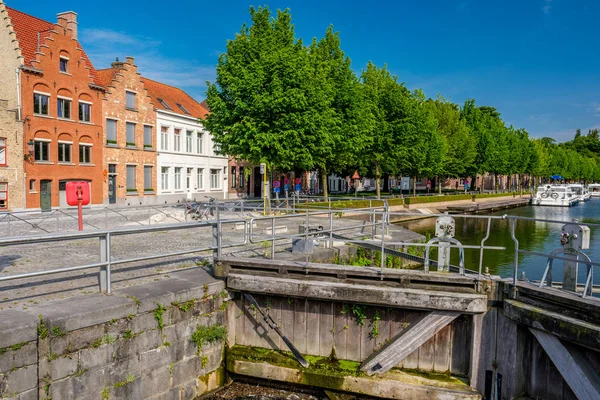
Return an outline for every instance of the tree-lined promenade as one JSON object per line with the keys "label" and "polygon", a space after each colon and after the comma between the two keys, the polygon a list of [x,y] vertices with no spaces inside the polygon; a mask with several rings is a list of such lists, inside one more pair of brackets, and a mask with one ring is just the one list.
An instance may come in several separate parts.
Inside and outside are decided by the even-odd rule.
{"label": "tree-lined promenade", "polygon": [[465,177],[488,173],[496,178],[501,175],[519,175],[519,186],[528,177],[535,180],[557,174],[569,180],[595,181],[600,179],[600,143],[597,130],[577,135],[572,142],[560,144],[549,138],[532,139],[525,130],[506,125],[495,107],[477,105],[475,100],[469,99],[461,106],[439,95],[435,99],[429,98],[420,90],[409,91],[386,67],[369,63],[358,76],[341,48],[339,35],[330,26],[322,38],[306,44],[296,36],[289,11],[279,11],[273,17],[268,8],[250,8],[252,25],[244,25],[234,39],[228,41],[227,50],[218,60],[216,83],[208,83],[207,99],[211,112],[204,123],[224,154],[257,164],[263,162],[270,168],[286,171],[302,171],[319,170],[325,195],[327,195],[327,177],[331,172],[343,175],[355,170],[376,178],[376,190],[379,197],[381,178],[386,175],[439,178]]}

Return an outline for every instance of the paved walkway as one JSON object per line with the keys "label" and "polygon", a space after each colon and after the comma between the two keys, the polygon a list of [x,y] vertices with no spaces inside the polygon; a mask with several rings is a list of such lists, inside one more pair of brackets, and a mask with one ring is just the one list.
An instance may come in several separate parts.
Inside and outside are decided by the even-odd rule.
{"label": "paved walkway", "polygon": [[[97,238],[0,247],[0,277],[95,263],[100,262],[99,242]],[[98,292],[98,268],[24,279],[0,282],[0,309],[13,308],[26,308],[38,303],[78,295]],[[111,259],[115,261],[210,247],[213,240],[211,227],[199,227],[191,229],[151,232],[111,237]],[[115,289],[168,278],[171,271],[198,266],[208,266],[212,261],[212,251],[200,251],[192,254],[116,265],[112,267],[112,287]],[[253,256],[263,256],[270,251],[270,245],[263,241],[270,237],[271,220],[259,220],[253,225],[254,243],[244,244],[243,225],[223,222],[222,245],[240,245],[223,249],[223,254],[232,254],[246,257]],[[151,213],[147,210],[122,218],[111,216],[107,223],[112,228],[127,226],[141,226],[152,220],[152,225],[163,223],[173,223],[178,215],[166,216],[164,212]],[[343,235],[362,239],[370,237],[373,232],[371,227],[363,227],[368,222],[341,217],[334,217],[334,228],[347,227]],[[275,219],[276,235],[287,235],[299,233],[299,226],[307,223],[305,214],[283,219]],[[329,217],[312,217],[309,222],[311,226],[329,227]],[[421,236],[397,227],[393,227],[405,240],[418,240]],[[224,213],[223,217],[227,219],[247,219],[252,216],[247,213]],[[278,242],[277,252],[291,247],[291,237]],[[142,214],[147,215],[146,219],[140,218]],[[95,228],[85,227],[89,232]],[[64,230],[73,230],[66,226]]]}

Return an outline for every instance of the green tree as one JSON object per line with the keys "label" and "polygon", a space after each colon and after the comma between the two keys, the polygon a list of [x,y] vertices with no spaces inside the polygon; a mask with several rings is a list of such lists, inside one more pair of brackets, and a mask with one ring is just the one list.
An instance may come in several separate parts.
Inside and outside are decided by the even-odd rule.
{"label": "green tree", "polygon": [[252,26],[244,25],[234,39],[228,41],[226,52],[219,57],[215,83],[208,82],[207,101],[211,111],[204,123],[207,129],[212,133],[214,142],[219,145],[222,153],[255,163],[265,162],[270,168],[274,166],[287,170],[298,168],[310,171],[315,165],[314,155],[320,147],[332,143],[326,126],[331,115],[321,115],[328,102],[323,93],[311,88],[312,80],[309,56],[301,40],[296,39],[289,11],[278,11],[276,17],[272,18],[268,7],[250,10]]}

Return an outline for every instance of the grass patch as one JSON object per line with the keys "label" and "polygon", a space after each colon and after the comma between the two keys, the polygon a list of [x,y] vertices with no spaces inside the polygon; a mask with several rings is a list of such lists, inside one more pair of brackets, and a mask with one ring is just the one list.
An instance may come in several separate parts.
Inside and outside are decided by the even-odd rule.
{"label": "grass patch", "polygon": [[166,312],[166,308],[159,303],[157,303],[157,307],[154,311],[154,316],[158,324],[159,329],[162,330],[164,327],[164,322],[162,317],[164,312],[165,310]]}
{"label": "grass patch", "polygon": [[226,338],[227,332],[226,327],[219,324],[206,327],[202,326],[198,326],[194,332],[191,337],[191,341],[195,343],[198,349],[199,354],[201,349],[205,344],[209,344],[222,341]]}

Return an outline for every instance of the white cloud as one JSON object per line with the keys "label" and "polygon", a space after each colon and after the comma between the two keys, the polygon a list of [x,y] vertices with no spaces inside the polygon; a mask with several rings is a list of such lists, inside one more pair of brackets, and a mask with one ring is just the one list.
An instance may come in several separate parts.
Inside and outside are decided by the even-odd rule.
{"label": "white cloud", "polygon": [[544,14],[550,14],[550,10],[552,7],[551,2],[552,4],[552,0],[544,0],[544,5],[542,8]]}
{"label": "white cloud", "polygon": [[171,57],[161,52],[161,41],[150,37],[137,36],[126,33],[103,28],[98,29],[83,29],[80,33],[80,39],[88,55],[92,61],[96,69],[108,68],[117,57],[122,61],[127,56],[132,56],[142,76],[167,84],[181,88],[198,101],[202,101],[205,97],[206,81],[214,81],[216,74],[215,66],[203,64],[192,59]]}

